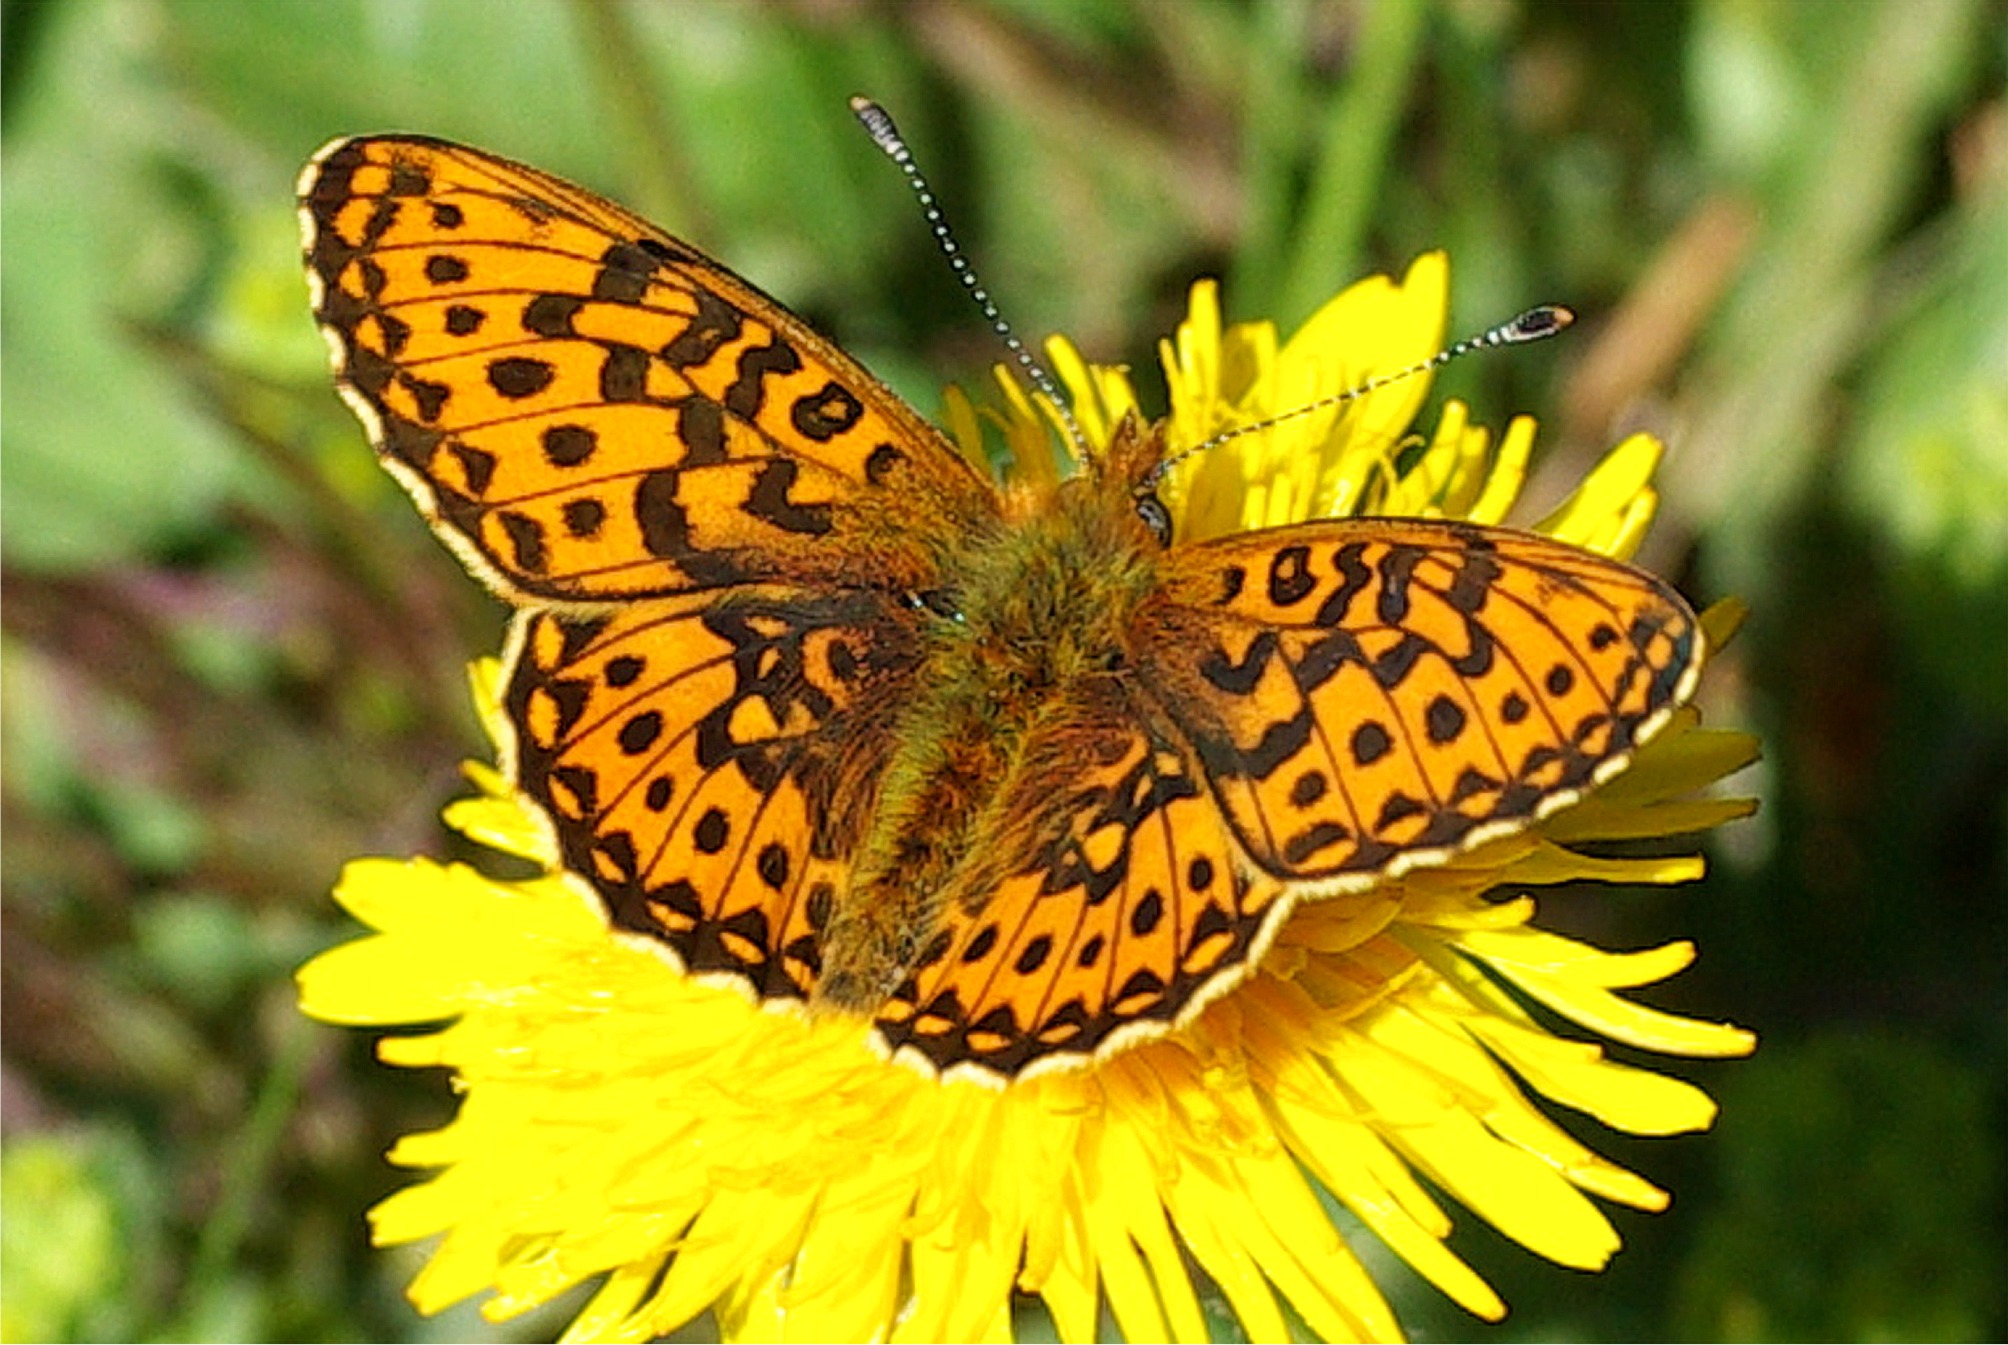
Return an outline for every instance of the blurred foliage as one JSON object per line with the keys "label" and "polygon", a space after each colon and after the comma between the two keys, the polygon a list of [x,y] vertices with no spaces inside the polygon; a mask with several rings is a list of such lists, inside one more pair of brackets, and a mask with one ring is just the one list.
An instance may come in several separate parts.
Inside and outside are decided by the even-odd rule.
{"label": "blurred foliage", "polygon": [[[1694,934],[1704,961],[1663,996],[1668,1006],[1756,1026],[1766,1043],[1753,1062],[1689,1071],[1726,1100],[1718,1133],[1677,1142],[1592,1140],[1677,1193],[1665,1216],[1618,1216],[1628,1252],[1594,1282],[1540,1264],[1464,1217],[1456,1241],[1514,1305],[1500,1328],[1471,1322],[1368,1248],[1417,1335],[1506,1338],[2001,1338],[2008,983],[2008,14],[2000,0],[1328,3],[1311,0],[520,0],[6,0],[0,8],[5,304],[0,310],[4,833],[4,1232],[5,1338],[430,1339],[495,1333],[465,1310],[423,1321],[400,1298],[415,1255],[369,1251],[360,1212],[403,1180],[380,1161],[389,1140],[450,1113],[443,1081],[379,1069],[365,1041],[296,1018],[289,969],[351,933],[323,896],[347,856],[452,851],[435,820],[461,757],[481,754],[461,667],[497,645],[503,615],[431,540],[333,395],[300,282],[290,196],[298,164],[334,134],[402,128],[461,138],[587,182],[690,236],[794,305],[926,408],[944,379],[979,380],[996,352],[890,169],[851,124],[843,98],[864,89],[898,113],[992,290],[1027,334],[1066,329],[1095,357],[1149,369],[1194,277],[1223,274],[1230,315],[1294,320],[1349,279],[1448,246],[1460,332],[1553,297],[1586,315],[1568,343],[1460,365],[1441,381],[1496,424],[1511,407],[1545,414],[1529,518],[1622,431],[1650,427],[1670,440],[1664,511],[1647,559],[1705,600],[1736,591],[1756,614],[1703,689],[1709,715],[1765,733],[1764,813],[1721,837],[1711,882],[1683,893],[1562,893],[1546,918],[1616,945]],[[537,1339],[564,1320],[551,1312],[501,1330]]]}
{"label": "blurred foliage", "polygon": [[1998,1214],[2002,1176],[1987,1081],[1976,1068],[1912,1037],[1892,1033],[1828,1031],[1778,1049],[1764,1068],[1735,1075],[1725,1085],[1720,1136],[1721,1199],[1697,1218],[1695,1249],[1682,1266],[1673,1326],[1684,1339],[1768,1339],[1976,1340],[1989,1338],[2004,1306],[2001,1241],[1967,1235]]}

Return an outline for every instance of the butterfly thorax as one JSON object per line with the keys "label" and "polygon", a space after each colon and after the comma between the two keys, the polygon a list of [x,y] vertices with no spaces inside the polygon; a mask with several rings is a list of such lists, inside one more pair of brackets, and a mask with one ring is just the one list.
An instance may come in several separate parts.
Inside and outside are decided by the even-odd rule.
{"label": "butterfly thorax", "polygon": [[1089,471],[1040,494],[1013,499],[997,532],[974,539],[944,567],[956,580],[931,600],[921,693],[902,718],[869,828],[825,937],[817,1000],[833,1007],[862,1011],[875,1009],[929,953],[929,941],[952,909],[974,914],[1004,879],[1036,862],[1035,846],[1067,804],[1068,770],[1108,747],[1101,740],[1135,715],[1131,666],[1134,617],[1160,583],[1161,547],[1136,513],[1128,488]]}

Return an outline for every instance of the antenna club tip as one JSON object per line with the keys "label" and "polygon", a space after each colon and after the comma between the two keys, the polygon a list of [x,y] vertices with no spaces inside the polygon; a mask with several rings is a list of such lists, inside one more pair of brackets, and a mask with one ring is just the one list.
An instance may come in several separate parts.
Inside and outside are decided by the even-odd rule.
{"label": "antenna club tip", "polygon": [[1503,326],[1494,329],[1483,338],[1483,344],[1517,344],[1537,341],[1553,336],[1572,325],[1577,317],[1572,309],[1558,304],[1545,304],[1525,311]]}
{"label": "antenna club tip", "polygon": [[1566,306],[1558,304],[1542,304],[1522,314],[1511,324],[1515,337],[1522,340],[1538,339],[1555,334],[1571,326],[1576,320],[1576,313]]}
{"label": "antenna club tip", "polygon": [[849,108],[877,145],[888,154],[894,153],[902,144],[901,138],[891,117],[879,103],[863,95],[852,95],[848,101]]}

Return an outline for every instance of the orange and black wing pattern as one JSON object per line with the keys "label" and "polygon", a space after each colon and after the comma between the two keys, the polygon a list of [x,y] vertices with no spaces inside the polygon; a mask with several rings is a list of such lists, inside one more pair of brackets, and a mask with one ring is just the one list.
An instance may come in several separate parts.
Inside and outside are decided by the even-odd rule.
{"label": "orange and black wing pattern", "polygon": [[617,927],[658,940],[694,975],[725,974],[747,982],[761,998],[807,998],[819,969],[818,936],[841,889],[890,733],[882,718],[903,701],[920,654],[906,614],[870,594],[745,593],[728,602],[654,602],[623,605],[611,615],[530,612],[519,617],[504,703],[516,731],[513,777],[552,819],[566,867],[592,881]]}
{"label": "orange and black wing pattern", "polygon": [[1140,618],[1141,676],[1189,743],[1240,846],[1256,865],[1313,893],[1352,890],[1522,829],[1620,771],[1693,691],[1705,651],[1692,610],[1669,585],[1635,568],[1537,535],[1449,522],[1362,519],[1301,525],[1221,538],[1171,553],[1165,590]]}
{"label": "orange and black wing pattern", "polygon": [[1281,884],[1249,871],[1191,756],[1128,716],[1095,735],[1062,780],[1025,778],[1006,796],[1010,815],[1041,818],[1018,845],[1008,835],[995,838],[1009,852],[1002,878],[967,909],[953,912],[914,974],[877,1015],[877,1028],[888,1046],[936,1071],[1010,1078],[1080,1061],[1164,1032],[1247,974],[1285,911]]}
{"label": "orange and black wing pattern", "polygon": [[301,207],[315,311],[333,352],[338,382],[389,467],[450,545],[500,594],[525,605],[672,594],[763,581],[846,584],[870,579],[920,592],[934,586],[933,560],[958,532],[996,512],[994,491],[939,433],[856,363],[768,297],[694,249],[592,193],[501,157],[419,136],[340,140],[320,152],[302,175]]}

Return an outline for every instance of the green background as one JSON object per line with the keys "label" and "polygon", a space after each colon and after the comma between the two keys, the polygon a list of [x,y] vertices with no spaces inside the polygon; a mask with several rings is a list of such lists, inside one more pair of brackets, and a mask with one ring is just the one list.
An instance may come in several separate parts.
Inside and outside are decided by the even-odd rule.
{"label": "green background", "polygon": [[[1664,1216],[1614,1211],[1628,1248],[1601,1278],[1545,1265],[1463,1216],[1453,1244],[1501,1287],[1514,1314],[1488,1329],[1365,1249],[1418,1337],[1997,1339],[2008,1333],[2003,1195],[2008,993],[2008,11],[2000,2],[1520,4],[962,0],[757,3],[522,0],[8,0],[0,10],[4,242],[1,672],[4,676],[4,1323],[15,1339],[457,1338],[487,1331],[469,1310],[424,1322],[399,1297],[418,1253],[366,1250],[360,1211],[403,1181],[379,1157],[393,1138],[451,1113],[444,1079],[375,1066],[366,1036],[308,1024],[293,1011],[292,968],[353,931],[325,894],[347,856],[453,851],[435,818],[479,743],[462,665],[497,648],[504,615],[430,538],[334,396],[301,283],[291,195],[298,165],[335,134],[406,129],[464,139],[586,182],[690,237],[806,314],[926,409],[944,380],[979,381],[997,349],[935,254],[902,182],[851,123],[844,97],[867,90],[898,114],[991,288],[1025,334],[1067,330],[1094,359],[1132,362],[1145,386],[1193,277],[1222,275],[1230,317],[1297,319],[1351,278],[1448,247],[1458,332],[1555,298],[1585,315],[1564,342],[1461,363],[1444,382],[1496,426],[1515,408],[1544,418],[1524,518],[1542,514],[1604,446],[1640,426],[1669,440],[1662,516],[1645,557],[1702,601],[1736,593],[1755,613],[1702,692],[1709,720],[1761,732],[1765,762],[1736,781],[1764,810],[1714,839],[1709,881],[1673,892],[1584,888],[1543,900],[1544,922],[1618,947],[1695,936],[1702,962],[1649,999],[1763,1034],[1751,1062],[1675,1067],[1724,1101],[1711,1135],[1635,1142],[1562,1120],[1676,1193]],[[548,1336],[563,1319],[550,1312],[508,1331]]]}

